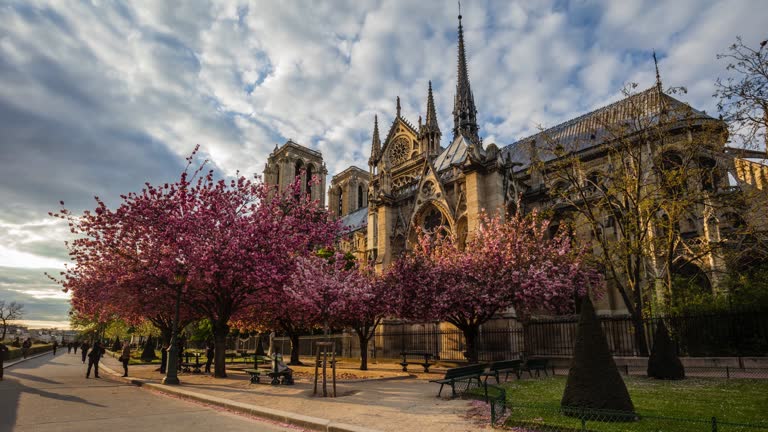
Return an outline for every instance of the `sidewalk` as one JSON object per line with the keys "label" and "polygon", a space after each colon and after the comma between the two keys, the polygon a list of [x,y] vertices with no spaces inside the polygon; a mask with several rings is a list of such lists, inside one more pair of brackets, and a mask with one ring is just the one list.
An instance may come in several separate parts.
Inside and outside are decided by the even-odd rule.
{"label": "sidewalk", "polygon": [[[206,374],[179,374],[180,386],[165,386],[161,384],[162,377],[155,366],[129,366],[129,381],[177,396],[224,407],[239,412],[268,418],[316,430],[353,431],[401,431],[405,430],[458,432],[492,430],[488,425],[476,424],[466,417],[470,405],[469,401],[459,399],[449,400],[435,397],[440,386],[427,381],[442,375],[437,373],[408,375],[399,371],[392,365],[374,365],[368,374],[345,371],[348,377],[364,378],[337,382],[337,399],[313,396],[312,382],[307,368],[299,368],[294,386],[274,386],[267,384],[250,384],[248,375],[239,370],[227,368],[228,378],[216,379]],[[122,365],[111,357],[105,355],[103,363],[110,372],[121,376]],[[384,379],[370,379],[369,376],[384,376]]]}

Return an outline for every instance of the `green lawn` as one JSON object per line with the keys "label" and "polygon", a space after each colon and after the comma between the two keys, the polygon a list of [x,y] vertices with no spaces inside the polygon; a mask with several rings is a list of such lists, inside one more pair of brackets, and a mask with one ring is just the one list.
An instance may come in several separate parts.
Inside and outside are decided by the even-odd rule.
{"label": "green lawn", "polygon": [[[762,424],[768,432],[768,380],[690,378],[682,381],[663,381],[640,377],[624,377],[636,410],[642,420],[630,423],[608,423],[588,421],[586,426],[588,430],[603,431],[711,431],[711,417],[716,417],[718,422]],[[558,411],[559,403],[563,393],[566,377],[558,376],[538,379],[511,380],[503,386],[507,393],[507,405],[511,407],[510,424],[530,423],[551,425],[556,427],[535,427],[530,430],[581,430],[580,420],[561,415]],[[719,431],[749,430],[757,432],[762,429],[742,429],[720,424]],[[657,417],[699,420],[695,422],[661,419]]]}

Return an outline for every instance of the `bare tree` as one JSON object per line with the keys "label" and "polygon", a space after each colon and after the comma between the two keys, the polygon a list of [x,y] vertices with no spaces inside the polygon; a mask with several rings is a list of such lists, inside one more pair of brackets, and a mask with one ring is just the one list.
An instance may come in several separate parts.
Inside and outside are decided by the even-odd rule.
{"label": "bare tree", "polygon": [[762,146],[764,150],[768,150],[768,82],[768,40],[761,41],[756,49],[745,45],[741,37],[737,37],[735,43],[730,46],[727,53],[717,55],[717,59],[724,59],[728,61],[726,68],[733,76],[717,79],[715,96],[719,99],[718,108],[724,120],[728,121],[734,134],[742,139],[744,144],[753,148],[758,148]]}
{"label": "bare tree", "polygon": [[660,307],[668,304],[672,291],[674,270],[688,263],[716,260],[717,236],[708,234],[726,185],[724,167],[717,161],[724,142],[725,127],[723,123],[691,108],[662,92],[660,81],[656,87],[637,93],[633,84],[624,89],[624,99],[560,129],[540,133],[536,142],[538,165],[544,178],[553,212],[570,224],[580,238],[590,240],[599,266],[604,270],[607,279],[618,292],[634,323],[636,344],[641,355],[649,353],[643,318],[656,305]]}
{"label": "bare tree", "polygon": [[0,337],[0,341],[4,340],[6,335],[7,329],[10,322],[16,320],[20,319],[23,315],[23,305],[19,303],[15,302],[6,303],[6,302],[0,299],[0,321],[2,325],[2,337]]}

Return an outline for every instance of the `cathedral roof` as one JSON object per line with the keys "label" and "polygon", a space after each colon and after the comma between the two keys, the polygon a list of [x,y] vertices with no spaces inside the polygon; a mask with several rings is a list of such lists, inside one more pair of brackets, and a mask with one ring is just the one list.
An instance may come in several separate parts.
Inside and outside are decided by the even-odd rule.
{"label": "cathedral roof", "polygon": [[353,212],[346,215],[341,219],[342,229],[345,233],[348,233],[356,231],[367,226],[368,207],[362,207]]}
{"label": "cathedral roof", "polygon": [[[663,112],[676,117],[680,120],[687,118],[707,120],[715,120],[704,112],[693,109],[687,104],[659,91],[658,87],[654,86],[644,91],[575,118],[506,146],[502,150],[502,157],[525,167],[531,163],[531,147],[544,143],[547,148],[558,144],[571,151],[581,151],[598,145],[612,137],[610,126],[620,127],[623,123],[631,128],[631,122],[639,117],[654,122]],[[538,154],[539,159],[545,162],[556,158],[551,152],[544,151]]]}
{"label": "cathedral roof", "polygon": [[467,138],[460,134],[453,141],[448,147],[438,155],[434,162],[435,171],[440,172],[451,167],[452,165],[464,163],[467,155],[467,149],[471,142]]}

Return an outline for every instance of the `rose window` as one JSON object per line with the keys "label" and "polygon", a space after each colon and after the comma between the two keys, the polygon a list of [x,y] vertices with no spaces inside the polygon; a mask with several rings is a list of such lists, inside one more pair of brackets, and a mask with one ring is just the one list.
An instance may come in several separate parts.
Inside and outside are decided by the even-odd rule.
{"label": "rose window", "polygon": [[397,165],[403,163],[408,159],[409,149],[409,144],[408,140],[404,137],[400,137],[393,142],[392,147],[390,151],[390,160],[393,165]]}

